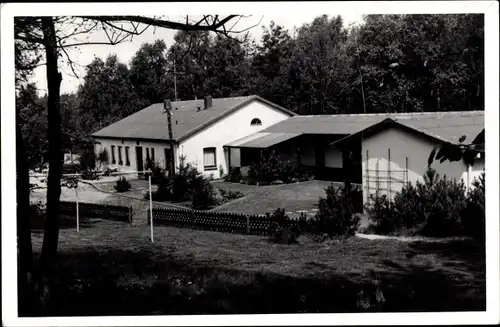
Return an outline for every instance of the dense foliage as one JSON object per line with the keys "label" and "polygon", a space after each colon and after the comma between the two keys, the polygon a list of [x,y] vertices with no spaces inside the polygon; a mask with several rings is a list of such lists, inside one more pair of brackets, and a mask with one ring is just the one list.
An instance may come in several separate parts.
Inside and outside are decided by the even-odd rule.
{"label": "dense foliage", "polygon": [[[61,106],[64,146],[71,150],[92,133],[105,126],[164,98],[183,100],[198,99],[208,94],[217,97],[239,96],[256,94],[301,114],[322,114],[368,112],[484,110],[484,38],[483,15],[459,14],[455,15],[367,15],[361,25],[347,28],[340,17],[321,16],[298,28],[294,34],[273,22],[264,29],[260,44],[252,40],[236,41],[204,32],[177,32],[172,45],[168,46],[161,40],[143,44],[127,65],[112,54],[105,58],[96,58],[87,66],[83,82],[76,94],[61,94]],[[29,158],[33,165],[41,162],[48,151],[47,144],[46,97],[39,97],[35,86],[19,84],[16,105],[24,136],[27,140]],[[178,94],[174,94],[174,69]],[[15,62],[20,68],[23,61],[21,57]],[[38,61],[36,55],[31,60]]]}
{"label": "dense foliage", "polygon": [[116,185],[114,187],[117,192],[125,192],[130,190],[131,186],[130,182],[124,177],[122,176],[116,181]]}
{"label": "dense foliage", "polygon": [[331,185],[327,187],[325,191],[327,197],[318,199],[318,211],[314,218],[310,222],[313,233],[317,235],[326,235],[329,237],[338,237],[336,236],[346,237],[353,236],[358,229],[360,219],[357,213],[356,204],[361,196],[361,191],[359,187],[346,181],[342,186],[338,187]]}
{"label": "dense foliage", "polygon": [[477,237],[484,236],[485,218],[484,203],[484,175],[474,182],[474,188],[467,191],[463,181],[449,180],[445,176],[441,177],[432,169],[428,169],[423,182],[417,181],[416,185],[409,184],[396,194],[392,201],[384,195],[376,194],[371,196],[372,202],[367,208],[371,219],[375,222],[369,227],[373,232],[381,234],[418,234],[430,236],[442,236],[469,235]]}

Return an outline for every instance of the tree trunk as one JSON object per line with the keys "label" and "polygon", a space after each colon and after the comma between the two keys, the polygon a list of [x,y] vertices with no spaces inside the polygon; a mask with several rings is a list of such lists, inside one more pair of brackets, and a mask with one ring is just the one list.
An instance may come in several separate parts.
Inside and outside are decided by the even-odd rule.
{"label": "tree trunk", "polygon": [[33,306],[34,294],[34,290],[32,282],[33,270],[33,258],[31,237],[29,189],[29,173],[24,143],[20,127],[16,121],[16,160],[17,178],[16,182],[17,190],[17,229],[19,256],[18,257],[18,294],[19,312],[22,314]]}
{"label": "tree trunk", "polygon": [[63,155],[62,149],[61,132],[60,95],[60,91],[61,75],[58,70],[58,60],[57,43],[53,18],[51,17],[43,17],[42,24],[46,57],[48,97],[48,131],[49,153],[49,167],[45,231],[42,249],[41,260],[41,272],[44,277],[50,278],[52,274],[58,245],[59,223],[59,211],[61,187],[60,185]]}

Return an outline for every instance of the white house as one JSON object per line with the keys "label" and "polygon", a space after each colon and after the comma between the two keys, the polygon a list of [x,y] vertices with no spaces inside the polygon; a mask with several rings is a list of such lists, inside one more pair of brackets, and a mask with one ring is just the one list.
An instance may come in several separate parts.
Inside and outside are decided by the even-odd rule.
{"label": "white house", "polygon": [[[154,104],[100,130],[93,134],[96,144],[95,150],[97,155],[104,147],[108,152],[109,161],[107,165],[111,168],[117,168],[127,171],[143,171],[147,159],[151,159],[162,167],[169,169],[171,165],[171,157],[173,148],[174,167],[178,167],[180,156],[186,156],[186,162],[194,164],[203,175],[219,178],[221,172],[228,172],[229,154],[223,147],[225,144],[262,130],[294,115],[294,113],[284,108],[253,94],[252,96],[225,98],[212,98],[208,96],[200,100],[195,100],[172,102],[167,100],[163,103]],[[172,139],[169,132],[168,112],[171,114]]]}
{"label": "white house", "polygon": [[[365,202],[369,201],[369,194],[379,191],[391,197],[407,183],[422,180],[428,166],[428,158],[433,149],[444,143],[457,144],[460,137],[466,135],[465,143],[484,144],[484,111],[463,111],[455,112],[403,113],[293,116],[261,131],[225,145],[233,151],[237,148],[241,153],[241,160],[231,160],[231,167],[246,167],[252,160],[247,159],[259,160],[259,152],[274,150],[285,160],[291,159],[294,152],[300,151],[303,164],[314,168],[318,179],[337,181],[343,181],[347,178],[356,183],[362,184]],[[462,179],[467,186],[484,171],[484,152],[479,155],[473,167],[468,167],[462,162],[435,161],[432,166],[441,176],[445,175],[451,179]]]}
{"label": "white house", "polygon": [[[353,144],[361,144],[361,166],[362,184],[365,204],[370,200],[369,195],[374,194],[377,190],[391,198],[406,184],[410,182],[414,184],[418,181],[423,182],[423,177],[428,169],[429,157],[433,149],[439,149],[444,143],[459,144],[460,137],[465,136],[464,144],[473,143],[484,149],[484,113],[479,111],[465,111],[461,112],[444,112],[395,114],[385,118],[379,122],[357,132],[332,144],[335,147],[347,147]],[[482,149],[471,167],[460,160],[455,162],[434,160],[431,165],[441,177],[445,176],[449,179],[462,180],[468,188],[472,186],[472,181],[480,175],[485,169],[484,151]]]}

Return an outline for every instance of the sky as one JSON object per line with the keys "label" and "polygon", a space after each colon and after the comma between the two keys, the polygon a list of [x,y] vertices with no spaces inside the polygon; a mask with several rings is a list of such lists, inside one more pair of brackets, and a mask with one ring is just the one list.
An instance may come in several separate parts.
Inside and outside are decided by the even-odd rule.
{"label": "sky", "polygon": [[[60,62],[60,68],[63,78],[61,85],[61,93],[66,93],[75,92],[83,81],[83,77],[85,73],[85,65],[87,65],[96,57],[104,58],[111,54],[116,54],[120,60],[128,65],[132,57],[144,42],[151,43],[158,39],[163,39],[169,48],[173,43],[173,37],[176,31],[162,28],[158,28],[154,31],[151,27],[143,34],[134,38],[130,41],[116,45],[86,45],[75,48],[68,48],[70,57],[75,64],[73,66],[78,77],[76,78],[70,66],[65,62]],[[307,13],[300,15],[278,15],[274,13],[269,15],[263,15],[253,14],[252,16],[242,19],[235,28],[239,27],[243,29],[259,24],[249,30],[250,36],[259,42],[263,33],[263,26],[269,26],[272,20],[277,24],[283,26],[292,33],[295,27],[297,28],[306,23],[310,23],[314,18],[318,16],[318,13]],[[36,83],[40,95],[46,94],[46,70],[45,66],[40,66],[35,71],[31,79],[31,81]],[[363,21],[362,15],[356,12],[341,13],[346,28],[349,24],[359,24]],[[101,31],[88,35],[87,42],[105,41],[106,35]],[[166,17],[179,22],[180,16],[172,17]],[[79,42],[85,41],[85,38],[78,38]],[[331,17],[336,16],[336,14],[327,14]]]}

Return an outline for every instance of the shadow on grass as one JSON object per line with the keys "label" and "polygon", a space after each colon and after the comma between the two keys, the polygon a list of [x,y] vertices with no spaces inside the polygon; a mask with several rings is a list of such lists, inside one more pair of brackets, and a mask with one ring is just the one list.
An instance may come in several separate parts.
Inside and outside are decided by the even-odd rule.
{"label": "shadow on grass", "polygon": [[[60,216],[60,229],[76,229],[76,218],[68,216]],[[92,218],[80,217],[79,226],[80,229],[87,228],[91,228],[96,227],[98,222],[102,221],[102,219],[96,218]],[[43,218],[39,218],[30,220],[32,234],[33,233],[39,234],[44,232],[45,227]]]}
{"label": "shadow on grass", "polygon": [[[474,311],[485,310],[485,287],[481,282],[473,284],[451,278],[446,272],[425,266],[405,266],[387,260],[383,268],[363,276],[348,274],[339,275],[332,271],[319,277],[296,278],[263,271],[254,272],[197,264],[193,257],[174,258],[168,253],[156,253],[148,249],[138,252],[113,250],[98,253],[89,249],[84,252],[59,253],[56,281],[53,287],[52,299],[43,313],[36,313],[19,303],[20,316],[153,315],[200,314],[315,313],[330,313],[376,311],[392,312],[441,311]],[[357,304],[362,290],[372,298],[372,304],[362,308]],[[373,303],[378,288],[383,293],[384,301],[379,307]],[[419,252],[432,250],[425,245],[415,245],[414,251]],[[451,251],[443,249],[444,255]]]}

